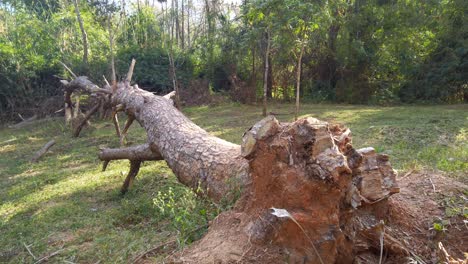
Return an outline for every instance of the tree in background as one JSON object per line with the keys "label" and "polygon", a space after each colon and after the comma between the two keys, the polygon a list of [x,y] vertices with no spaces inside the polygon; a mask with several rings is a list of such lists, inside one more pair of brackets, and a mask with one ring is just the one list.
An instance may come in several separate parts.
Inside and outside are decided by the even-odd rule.
{"label": "tree in background", "polygon": [[[298,1],[294,0],[281,1],[251,0],[234,5],[224,1],[180,0],[142,1],[131,2],[120,0],[50,0],[46,1],[8,0],[0,2],[0,108],[2,115],[15,116],[15,112],[33,113],[41,101],[61,95],[58,80],[54,75],[66,75],[59,61],[71,66],[78,73],[88,73],[91,79],[102,80],[102,75],[112,76],[112,54],[115,54],[115,66],[124,68],[132,57],[138,58],[134,79],[146,89],[156,92],[166,92],[174,89],[171,67],[173,63],[181,88],[190,90],[190,81],[200,79],[207,81],[210,91],[227,92],[236,100],[248,102],[230,91],[245,81],[243,90],[262,96],[265,81],[268,97],[276,100],[303,99],[334,102],[391,104],[401,102],[431,102],[458,103],[467,101],[467,28],[466,13],[468,9],[466,1],[458,0],[411,1],[363,0]],[[270,51],[266,51],[269,42]]]}

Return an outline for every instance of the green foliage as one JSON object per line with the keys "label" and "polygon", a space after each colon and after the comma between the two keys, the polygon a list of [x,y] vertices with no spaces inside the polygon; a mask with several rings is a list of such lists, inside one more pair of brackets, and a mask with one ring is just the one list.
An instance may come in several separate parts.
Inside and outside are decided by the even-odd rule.
{"label": "green foliage", "polygon": [[[117,54],[116,65],[117,69],[123,69],[119,72],[126,73],[122,70],[127,69],[132,58],[136,59],[137,63],[135,67],[134,74],[132,78],[135,83],[147,90],[156,92],[165,93],[173,90],[172,75],[169,62],[168,51],[160,47],[145,48],[141,48],[137,46],[130,46],[130,47],[120,49]],[[175,65],[178,80],[183,86],[188,84],[189,81],[192,77],[193,67],[189,56],[188,56],[183,53],[176,53],[174,56]]]}
{"label": "green foliage", "polygon": [[[172,78],[168,66],[168,53],[173,50],[178,78],[185,88],[192,78],[207,78],[213,91],[232,89],[229,78],[234,75],[249,85],[249,90],[262,88],[267,31],[271,37],[271,68],[273,98],[290,99],[295,96],[295,73],[299,51],[304,47],[301,80],[301,96],[314,101],[322,101],[387,105],[405,102],[463,103],[467,101],[468,43],[467,0],[404,1],[361,0],[303,1],[295,0],[277,1],[255,0],[242,2],[239,12],[217,1],[205,1],[199,5],[186,3],[185,15],[162,1],[154,7],[146,4],[133,5],[118,1],[78,1],[89,44],[89,65],[82,65],[83,46],[81,32],[72,2],[55,0],[39,1],[24,0],[0,2],[0,110],[3,116],[15,116],[14,112],[31,113],[36,107],[36,103],[44,101],[48,97],[61,94],[60,85],[54,75],[68,76],[58,62],[63,61],[79,74],[88,74],[92,80],[102,80],[102,75],[109,76],[110,51],[109,34],[114,38],[114,52],[117,56],[117,72],[121,76],[125,73],[131,58],[136,57],[138,61],[134,80],[151,91],[164,92],[172,89]],[[189,35],[187,18],[191,14]],[[187,34],[182,41],[180,34]],[[187,29],[177,31],[180,26]]]}
{"label": "green foliage", "polygon": [[190,243],[200,238],[200,236],[206,228],[209,221],[215,217],[218,212],[215,207],[207,200],[197,196],[193,191],[183,186],[178,185],[174,187],[170,186],[167,188],[158,192],[156,196],[153,200],[154,205],[158,211],[156,217],[161,219],[168,218],[170,221],[171,225],[179,234],[179,244],[183,247],[186,243]]}
{"label": "green foliage", "polygon": [[400,93],[403,100],[409,102],[422,101],[426,101],[450,103],[460,103],[468,101],[468,79],[467,75],[468,69],[468,19],[466,16],[466,10],[468,10],[468,3],[464,1],[455,0],[449,1],[442,13],[442,22],[443,30],[440,31],[437,41],[438,46],[433,51],[420,66],[411,73],[411,79],[402,89]]}

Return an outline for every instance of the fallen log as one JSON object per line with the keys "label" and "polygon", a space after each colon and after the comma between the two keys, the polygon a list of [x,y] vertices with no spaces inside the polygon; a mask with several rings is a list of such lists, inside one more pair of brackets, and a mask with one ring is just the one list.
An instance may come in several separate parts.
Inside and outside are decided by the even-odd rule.
{"label": "fallen log", "polygon": [[[376,247],[375,239],[381,237],[381,220],[385,219],[388,208],[386,201],[389,196],[399,191],[395,172],[391,167],[387,156],[378,154],[371,148],[356,150],[351,146],[351,131],[313,118],[305,118],[292,123],[279,123],[273,115],[262,119],[244,134],[241,147],[211,135],[196,125],[175,108],[172,100],[143,90],[126,81],[115,86],[111,98],[111,105],[120,106],[147,131],[147,143],[136,147],[100,150],[99,158],[104,161],[104,169],[111,160],[130,159],[130,171],[121,190],[126,192],[136,176],[142,161],[164,159],[181,183],[207,196],[217,203],[228,202],[234,205],[233,209],[219,215],[211,225],[208,234],[189,248],[171,257],[169,262],[200,263],[230,263],[234,262],[257,263],[282,263],[286,260],[292,263],[353,263],[355,257]],[[278,217],[271,208],[284,209],[291,218]],[[407,254],[403,247],[399,250],[392,250],[389,254]]]}
{"label": "fallen log", "polygon": [[33,115],[32,117],[25,119],[20,116],[20,117],[22,120],[22,121],[16,124],[8,126],[10,127],[8,128],[17,129],[24,127],[33,123],[33,121],[37,120],[38,115]]}
{"label": "fallen log", "polygon": [[32,157],[30,161],[33,162],[37,162],[54,144],[55,146],[56,141],[55,140],[51,140],[45,144],[40,150],[36,152],[34,156]]}

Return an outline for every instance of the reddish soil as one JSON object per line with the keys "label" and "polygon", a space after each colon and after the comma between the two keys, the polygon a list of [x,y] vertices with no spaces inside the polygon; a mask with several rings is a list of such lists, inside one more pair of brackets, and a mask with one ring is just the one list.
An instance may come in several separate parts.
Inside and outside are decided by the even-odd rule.
{"label": "reddish soil", "polygon": [[[352,147],[348,129],[335,127],[329,130],[328,124],[312,118],[299,120],[289,124],[279,124],[275,119],[265,118],[250,129],[243,137],[242,154],[249,162],[251,180],[232,210],[223,213],[213,220],[206,236],[189,247],[169,256],[166,260],[170,263],[332,263],[379,263],[382,257],[381,263],[438,263],[441,259],[441,251],[438,247],[440,241],[450,256],[461,261],[449,263],[462,263],[468,248],[468,227],[463,215],[467,202],[468,186],[440,174],[421,172],[408,173],[397,178],[388,161],[388,156],[376,154],[372,148],[356,150]],[[288,209],[281,215],[272,215],[272,207]]]}
{"label": "reddish soil", "polygon": [[[390,210],[388,218],[388,231],[408,248],[413,251],[411,252],[422,259],[427,263],[437,263],[439,254],[437,244],[441,241],[449,254],[454,258],[466,260],[468,251],[468,227],[463,215],[463,209],[468,206],[467,194],[468,190],[468,186],[442,175],[441,173],[421,172],[410,173],[397,179],[401,189],[400,193],[392,196],[389,200]],[[438,231],[434,229],[434,223],[443,223],[444,231]],[[446,212],[453,212],[460,209],[460,213],[452,213],[447,215]]]}

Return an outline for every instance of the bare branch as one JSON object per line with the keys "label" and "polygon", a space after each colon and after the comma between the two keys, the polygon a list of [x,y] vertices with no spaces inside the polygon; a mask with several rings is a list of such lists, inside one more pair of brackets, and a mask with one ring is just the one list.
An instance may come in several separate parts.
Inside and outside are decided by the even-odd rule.
{"label": "bare branch", "polygon": [[118,119],[118,109],[117,111],[116,107],[112,113],[112,120],[114,124],[117,136],[117,137],[121,138],[121,134],[120,127]]}
{"label": "bare branch", "polygon": [[79,76],[72,81],[67,84],[63,82],[68,90],[73,91],[78,90],[82,90],[86,91],[90,93],[97,93],[112,94],[112,91],[105,89],[99,87],[93,83],[85,76]]}
{"label": "bare branch", "polygon": [[130,83],[131,81],[134,69],[134,67],[136,62],[135,58],[134,60],[133,58],[128,71],[126,80]]}
{"label": "bare branch", "polygon": [[90,118],[99,108],[101,104],[100,102],[96,104],[95,104],[91,109],[87,111],[83,119],[80,123],[76,128],[73,135],[74,137],[78,137],[82,129],[86,123]]}
{"label": "bare branch", "polygon": [[130,160],[130,169],[128,174],[121,189],[121,193],[124,194],[128,191],[128,188],[132,185],[133,181],[137,175],[139,171],[141,165],[141,161],[139,160]]}
{"label": "bare branch", "polygon": [[11,128],[16,129],[21,128],[31,123],[31,122],[36,120],[37,119],[37,115],[36,114],[31,117],[26,119],[22,119],[24,120],[16,124],[9,126],[9,128]]}
{"label": "bare branch", "polygon": [[132,160],[139,160],[143,161],[148,160],[162,160],[163,158],[160,153],[152,151],[148,143],[136,146],[124,148],[114,149],[101,149],[101,150],[98,156],[100,160],[105,161],[125,159]]}
{"label": "bare branch", "polygon": [[39,151],[37,151],[33,158],[32,157],[31,162],[36,162],[56,143],[55,140],[51,140],[43,146]]}
{"label": "bare branch", "polygon": [[107,86],[111,86],[110,85],[108,81],[104,75],[103,74],[103,78]]}
{"label": "bare branch", "polygon": [[128,115],[128,117],[126,121],[125,125],[120,137],[120,145],[123,146],[125,142],[128,131],[128,130],[135,119],[136,118],[132,115]]}
{"label": "bare branch", "polygon": [[75,78],[77,78],[77,76],[67,65],[60,61],[59,62],[71,75]]}

